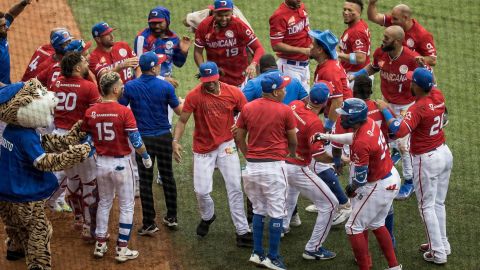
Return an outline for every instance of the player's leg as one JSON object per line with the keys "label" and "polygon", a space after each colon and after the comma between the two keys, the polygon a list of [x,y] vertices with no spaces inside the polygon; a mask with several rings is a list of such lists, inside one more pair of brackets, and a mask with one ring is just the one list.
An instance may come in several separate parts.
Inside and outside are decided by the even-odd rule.
{"label": "player's leg", "polygon": [[283,233],[285,234],[290,231],[289,225],[297,203],[300,192],[297,188],[296,181],[297,183],[297,178],[295,174],[297,166],[292,164],[285,164],[286,170],[288,184],[287,191],[286,207],[287,213],[283,221]]}
{"label": "player's leg", "polygon": [[234,141],[233,140],[223,143],[219,146],[218,150],[217,165],[224,178],[232,220],[236,229],[237,235],[244,235],[248,233],[249,229],[245,211],[243,193],[241,185],[241,175],[240,162]]}
{"label": "player's leg", "polygon": [[80,178],[77,174],[70,178],[67,176],[66,198],[68,203],[73,210],[74,218],[74,230],[82,230],[84,221],[83,220],[82,191],[82,187]]}
{"label": "player's leg", "polygon": [[109,216],[111,208],[113,204],[115,188],[113,180],[113,176],[114,172],[120,169],[116,163],[113,157],[102,156],[98,156],[96,160],[98,187],[99,200],[97,212],[95,234],[97,241],[101,241],[103,242],[107,240],[108,230]]}
{"label": "player's leg", "polygon": [[57,178],[59,185],[58,189],[55,191],[47,201],[47,204],[52,211],[59,212],[63,211],[63,209],[61,205],[60,204],[61,201],[65,202],[64,197],[67,179],[65,173],[62,171],[54,173]]}
{"label": "player's leg", "polygon": [[[142,210],[142,222],[143,226],[137,231],[141,235],[149,235],[154,232],[159,231],[155,222],[156,213],[154,205],[154,201],[152,188],[153,174],[153,166],[150,168],[146,168],[143,165],[142,158],[140,155],[136,155],[136,161],[138,165],[140,180],[140,195]],[[148,150],[151,157],[152,161],[156,158],[156,150],[158,146],[155,143],[154,137],[148,136],[143,136],[142,139],[145,145]]]}
{"label": "player's leg", "polygon": [[174,229],[177,225],[177,190],[176,183],[174,177],[172,163],[172,142],[173,138],[171,132],[166,134],[158,137],[157,154],[157,167],[162,179],[163,183],[163,188],[167,213],[163,220],[164,224]]}
{"label": "player's leg", "polygon": [[447,194],[450,176],[453,165],[453,157],[451,151],[446,145],[439,148],[438,150],[443,158],[444,166],[444,170],[440,173],[439,178],[439,182],[437,186],[437,193],[435,205],[435,210],[439,223],[441,236],[447,256],[451,253],[451,249],[450,244],[447,237],[446,226],[446,220],[445,199]]}
{"label": "player's leg", "polygon": [[333,168],[329,167],[328,169],[324,170],[317,174],[323,181],[323,182],[327,184],[329,188],[333,193],[339,202],[339,205],[333,218],[332,225],[337,225],[342,223],[346,221],[349,217],[351,213],[352,209],[351,204],[344,191],[341,186],[339,179]]}
{"label": "player's leg", "polygon": [[193,183],[201,217],[201,221],[197,228],[197,235],[204,237],[208,233],[210,224],[214,221],[215,217],[214,204],[210,194],[212,192],[213,184],[213,173],[218,152],[218,149],[206,154],[202,154],[194,153],[193,161],[194,170]]}

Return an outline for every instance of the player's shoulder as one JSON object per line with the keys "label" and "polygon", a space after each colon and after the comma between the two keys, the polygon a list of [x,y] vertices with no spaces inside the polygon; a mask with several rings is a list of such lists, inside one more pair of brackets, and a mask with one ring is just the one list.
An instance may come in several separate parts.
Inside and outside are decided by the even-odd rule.
{"label": "player's shoulder", "polygon": [[426,34],[431,35],[431,34],[423,25],[418,22],[418,20],[414,19],[413,18],[414,27],[413,25],[414,32],[420,35],[424,35]]}
{"label": "player's shoulder", "polygon": [[303,101],[299,100],[293,100],[293,101],[288,104],[288,105],[291,109],[295,111],[297,110],[301,110],[305,108],[305,103]]}
{"label": "player's shoulder", "polygon": [[141,36],[145,37],[146,38],[151,35],[151,31],[150,28],[146,27],[148,28],[145,28],[141,30],[137,33],[136,38],[140,37]]}
{"label": "player's shoulder", "polygon": [[207,17],[201,21],[197,28],[197,30],[200,30],[208,28],[209,26],[213,24],[214,18],[213,16],[209,16]]}
{"label": "player's shoulder", "polygon": [[123,41],[117,41],[116,43],[115,41],[113,48],[116,49],[120,49],[122,48],[131,50],[131,48],[129,44],[127,42]]}
{"label": "player's shoulder", "polygon": [[410,58],[414,58],[418,56],[421,56],[417,52],[412,50],[406,46],[403,46],[404,54],[405,56]]}
{"label": "player's shoulder", "polygon": [[373,57],[376,58],[384,57],[386,54],[387,53],[383,51],[381,47],[378,47],[374,52]]}
{"label": "player's shoulder", "polygon": [[284,14],[290,10],[286,7],[285,3],[282,2],[274,11],[273,13],[270,17],[270,21],[284,20],[283,19],[283,15],[286,15]]}

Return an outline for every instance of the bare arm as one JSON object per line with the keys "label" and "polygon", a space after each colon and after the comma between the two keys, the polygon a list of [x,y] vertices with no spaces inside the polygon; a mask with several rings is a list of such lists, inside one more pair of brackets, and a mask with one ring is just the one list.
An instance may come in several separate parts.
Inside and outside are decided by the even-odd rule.
{"label": "bare arm", "polygon": [[[364,64],[367,58],[366,54],[361,52],[355,52],[357,65],[361,65]],[[342,61],[345,62],[350,63],[350,55],[348,54],[343,53],[339,52],[338,54],[338,58]]]}
{"label": "bare arm", "polygon": [[25,8],[26,6],[30,4],[32,0],[23,0],[12,6],[8,12],[8,14],[12,15],[12,17],[16,18]]}
{"label": "bare arm", "polygon": [[237,146],[243,154],[245,157],[246,155],[248,150],[246,142],[247,131],[246,130],[241,128],[237,128],[235,134],[235,140],[237,144]]}
{"label": "bare arm", "polygon": [[275,44],[272,48],[275,52],[279,52],[291,54],[304,54],[308,56],[310,56],[310,48],[298,47],[292,46],[282,42]]}
{"label": "bare arm", "polygon": [[384,14],[380,13],[378,13],[376,5],[377,0],[369,0],[367,12],[368,18],[371,21],[377,24],[382,25],[384,24]]}
{"label": "bare arm", "polygon": [[428,65],[429,66],[435,66],[437,61],[437,57],[435,56],[424,56],[423,59],[424,59],[424,63]]}
{"label": "bare arm", "polygon": [[296,158],[296,154],[297,142],[296,129],[290,129],[292,130],[287,130],[287,136],[288,144],[289,156],[295,158]]}
{"label": "bare arm", "polygon": [[343,100],[343,98],[335,98],[333,99],[332,99],[329,112],[328,113],[328,117],[331,121],[335,122],[337,120],[338,116],[336,111],[335,111],[336,109],[341,107]]}
{"label": "bare arm", "polygon": [[194,59],[197,66],[199,66],[205,61],[203,56],[203,52],[204,48],[203,48],[196,46],[194,48]]}
{"label": "bare arm", "polygon": [[172,144],[174,158],[178,163],[181,162],[182,158],[182,146],[179,142],[181,139],[185,130],[185,127],[192,113],[188,112],[181,112],[180,117],[174,128],[174,132]]}

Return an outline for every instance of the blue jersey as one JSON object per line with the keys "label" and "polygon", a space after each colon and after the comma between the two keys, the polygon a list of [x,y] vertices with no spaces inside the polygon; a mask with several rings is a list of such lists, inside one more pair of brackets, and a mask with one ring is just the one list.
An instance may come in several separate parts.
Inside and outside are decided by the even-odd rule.
{"label": "blue jersey", "polygon": [[134,46],[134,50],[138,56],[148,51],[153,51],[158,54],[164,54],[167,56],[167,60],[162,63],[160,76],[171,76],[172,72],[173,66],[182,67],[186,61],[186,56],[181,52],[179,44],[180,44],[180,40],[176,33],[172,31],[168,30],[168,37],[164,38],[156,38],[151,32],[150,28],[146,28],[141,32],[139,33],[135,39]]}
{"label": "blue jersey", "polygon": [[[242,90],[242,91],[249,102],[262,97],[262,93],[263,93],[261,85],[261,81],[263,77],[267,74],[273,72],[278,72],[278,70],[270,70],[261,74],[255,78],[248,81]],[[308,96],[308,94],[301,84],[299,80],[295,78],[292,78],[291,82],[287,85],[286,90],[286,94],[282,102],[287,105],[291,103],[292,101],[297,100],[301,100]]]}
{"label": "blue jersey", "polygon": [[125,90],[123,96],[119,101],[122,105],[127,105],[129,104],[137,122],[137,126],[139,131],[142,136],[158,136],[170,132],[171,126],[168,119],[168,105],[173,109],[180,105],[174,90],[174,88],[171,84],[152,75],[147,75],[143,74],[138,78],[130,81],[125,84]]}
{"label": "blue jersey", "polygon": [[2,173],[0,184],[0,201],[21,202],[39,201],[47,198],[58,188],[58,182],[56,176],[51,172],[44,172],[35,168],[34,164],[46,154],[41,145],[40,136],[35,129],[22,127],[10,124],[5,129],[1,143],[0,170]]}
{"label": "blue jersey", "polygon": [[[7,38],[6,37],[4,38],[0,38],[0,82],[5,84],[9,84],[11,83],[10,76],[10,57]],[[13,17],[11,15],[7,14],[5,15],[6,25],[8,29],[13,21]]]}

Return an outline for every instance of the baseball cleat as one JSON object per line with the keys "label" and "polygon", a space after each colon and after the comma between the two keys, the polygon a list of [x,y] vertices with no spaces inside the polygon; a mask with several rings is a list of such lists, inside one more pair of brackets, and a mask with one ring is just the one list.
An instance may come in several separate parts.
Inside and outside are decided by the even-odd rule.
{"label": "baseball cleat", "polygon": [[386,270],[402,270],[402,266],[400,263],[400,265],[393,267],[385,269]]}
{"label": "baseball cleat", "polygon": [[135,250],[131,250],[127,248],[129,247],[118,247],[117,245],[116,250],[116,255],[115,260],[116,258],[117,262],[124,262],[128,260],[136,259],[139,255],[139,252]]}
{"label": "baseball cleat", "polygon": [[[430,247],[428,243],[425,243],[420,245],[419,250],[422,254],[423,253],[430,251]],[[445,251],[448,257],[451,254],[451,250],[450,249],[446,249]]]}
{"label": "baseball cleat", "polygon": [[209,228],[211,224],[216,219],[216,215],[214,214],[210,220],[206,221],[202,219],[198,226],[196,231],[197,235],[203,237],[207,235],[209,231]]}
{"label": "baseball cleat", "polygon": [[305,208],[305,211],[312,213],[317,213],[318,211],[317,207],[313,204],[308,206]]}
{"label": "baseball cleat", "polygon": [[52,204],[49,203],[48,205],[51,211],[54,212],[63,212],[63,210],[61,206],[56,202],[55,202]]}
{"label": "baseball cleat", "polygon": [[302,255],[303,258],[309,260],[327,260],[332,259],[336,257],[336,253],[328,250],[322,247],[321,247],[316,251],[307,251],[306,249]]}
{"label": "baseball cleat", "polygon": [[447,263],[447,259],[441,259],[437,257],[434,256],[432,252],[428,251],[423,254],[424,261],[431,262],[437,264],[445,264]]}
{"label": "baseball cleat", "polygon": [[298,212],[296,214],[292,216],[290,223],[290,226],[295,227],[299,227],[302,223],[299,215]]}
{"label": "baseball cleat", "polygon": [[253,248],[253,236],[252,232],[247,232],[247,233],[240,235],[237,234],[236,237],[236,243],[237,247],[244,247]]}
{"label": "baseball cleat", "polygon": [[157,232],[159,230],[156,224],[153,224],[149,226],[145,226],[145,225],[137,231],[138,234],[142,236],[147,236],[145,235],[152,236],[153,236],[155,232]]}
{"label": "baseball cleat", "polygon": [[61,208],[63,212],[73,212],[72,208],[64,201],[63,202],[59,202],[58,204]]}
{"label": "baseball cleat", "polygon": [[404,200],[408,199],[413,192],[414,192],[414,188],[413,184],[406,184],[404,183],[401,187],[399,192],[395,199],[398,200]]}
{"label": "baseball cleat", "polygon": [[339,206],[333,218],[332,225],[333,226],[341,224],[347,220],[348,220],[349,217],[352,211],[352,208],[350,203],[348,202],[344,204]]}
{"label": "baseball cleat", "polygon": [[249,263],[250,262],[254,264],[259,267],[264,266],[265,259],[266,259],[265,255],[261,254],[257,254],[254,250],[251,255],[249,259]]}
{"label": "baseball cleat", "polygon": [[395,148],[393,148],[391,155],[392,162],[393,162],[395,166],[401,159],[401,154],[399,150]]}
{"label": "baseball cleat", "polygon": [[284,263],[282,258],[279,256],[276,258],[272,258],[268,257],[264,260],[262,265],[270,269],[279,270],[285,270],[287,269]]}
{"label": "baseball cleat", "polygon": [[81,236],[84,241],[88,243],[94,243],[95,241],[95,236],[91,234],[90,226],[85,224],[83,225],[83,229],[81,233]]}
{"label": "baseball cleat", "polygon": [[101,242],[97,241],[95,244],[95,249],[93,254],[95,258],[103,258],[104,254],[108,251],[107,243],[105,242]]}
{"label": "baseball cleat", "polygon": [[169,229],[173,230],[177,230],[178,228],[178,222],[176,217],[168,217],[166,215],[163,219],[163,224],[167,226]]}
{"label": "baseball cleat", "polygon": [[290,228],[287,228],[283,227],[282,229],[281,238],[285,237],[290,231]]}

